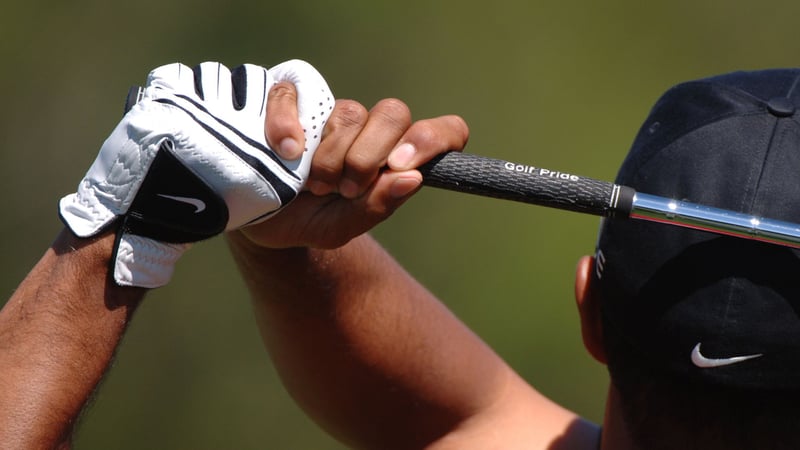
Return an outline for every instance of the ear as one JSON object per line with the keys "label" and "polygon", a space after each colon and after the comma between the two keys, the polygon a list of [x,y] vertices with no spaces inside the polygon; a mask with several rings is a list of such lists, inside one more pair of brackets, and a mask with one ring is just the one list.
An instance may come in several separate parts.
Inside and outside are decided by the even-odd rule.
{"label": "ear", "polygon": [[595,266],[595,259],[590,256],[584,256],[579,260],[576,271],[575,288],[575,296],[580,318],[582,335],[585,348],[600,363],[606,364],[607,362],[603,338],[600,299],[592,285],[592,272]]}

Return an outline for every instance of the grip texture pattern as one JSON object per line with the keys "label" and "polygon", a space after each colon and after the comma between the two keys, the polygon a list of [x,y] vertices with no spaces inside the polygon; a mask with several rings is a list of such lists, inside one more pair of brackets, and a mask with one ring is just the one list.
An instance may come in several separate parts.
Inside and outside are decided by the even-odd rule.
{"label": "grip texture pattern", "polygon": [[[423,185],[461,192],[527,203],[578,212],[609,217],[621,212],[624,217],[629,213],[632,200],[633,192],[630,188],[620,187],[612,183],[573,175],[531,166],[521,165],[501,160],[466,153],[450,152],[438,156],[419,168],[423,176]],[[624,194],[619,202],[620,190]]]}

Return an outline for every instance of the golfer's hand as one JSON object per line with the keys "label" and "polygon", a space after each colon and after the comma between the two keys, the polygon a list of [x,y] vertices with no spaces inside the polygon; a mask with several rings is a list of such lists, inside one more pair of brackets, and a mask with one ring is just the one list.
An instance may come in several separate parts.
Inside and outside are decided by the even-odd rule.
{"label": "golfer's hand", "polygon": [[[305,191],[292,203],[268,221],[241,229],[253,243],[264,247],[279,248],[302,246],[320,248],[336,248],[370,229],[387,218],[421,187],[422,177],[416,168],[441,152],[464,149],[469,133],[466,123],[460,117],[451,115],[412,122],[410,109],[398,99],[384,99],[369,110],[353,100],[338,100],[323,132],[321,142],[313,159]],[[293,88],[289,83],[277,86],[270,94],[269,105],[275,108],[268,113],[266,125],[267,141],[278,143],[303,131],[298,123]]]}

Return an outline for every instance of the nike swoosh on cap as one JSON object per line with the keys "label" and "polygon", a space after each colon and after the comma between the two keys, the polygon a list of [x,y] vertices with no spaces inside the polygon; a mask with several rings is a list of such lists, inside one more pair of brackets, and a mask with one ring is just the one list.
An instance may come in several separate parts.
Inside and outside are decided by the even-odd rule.
{"label": "nike swoosh on cap", "polygon": [[174,196],[163,194],[157,194],[158,196],[194,206],[196,208],[194,212],[196,214],[201,212],[206,209],[206,204],[201,200],[196,198],[188,197]]}
{"label": "nike swoosh on cap", "polygon": [[693,349],[691,355],[691,360],[694,365],[700,368],[712,368],[730,365],[738,363],[763,356],[763,354],[755,354],[729,357],[727,358],[708,358],[701,353],[701,343],[697,343]]}

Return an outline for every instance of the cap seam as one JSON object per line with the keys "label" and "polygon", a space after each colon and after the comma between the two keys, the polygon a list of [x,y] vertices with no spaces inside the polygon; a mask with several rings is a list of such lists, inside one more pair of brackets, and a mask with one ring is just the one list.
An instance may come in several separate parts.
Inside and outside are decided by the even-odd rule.
{"label": "cap seam", "polygon": [[729,315],[732,303],[734,299],[734,293],[737,289],[738,280],[734,277],[729,284],[727,289],[727,293],[725,301],[725,309],[722,315],[722,320],[721,325],[717,333],[717,339],[722,338],[723,340],[727,337],[727,333],[729,322]]}
{"label": "cap seam", "polygon": [[794,92],[794,90],[797,86],[800,81],[800,75],[798,75],[795,79],[792,85],[786,95],[786,99],[790,99]]}
{"label": "cap seam", "polygon": [[[800,84],[800,75],[799,75],[795,78],[794,82],[787,93],[786,96],[787,99],[791,100],[791,98],[794,94],[795,89],[798,85],[799,82]],[[800,124],[800,122],[798,119],[797,114],[792,114],[789,118],[789,119],[798,124]]]}
{"label": "cap seam", "polygon": [[762,160],[760,163],[760,167],[757,178],[755,181],[753,191],[748,202],[743,198],[740,206],[741,210],[752,211],[755,205],[767,165],[767,161],[770,157],[773,151],[773,144],[779,131],[778,128],[779,121],[776,119],[773,124],[771,134],[766,147],[766,151]]}
{"label": "cap seam", "polygon": [[707,126],[714,124],[722,120],[734,117],[746,117],[760,115],[766,112],[762,109],[746,112],[738,112],[722,114],[713,117],[703,123],[691,128],[686,129],[684,132],[672,139],[666,142],[662,146],[653,149],[638,159],[637,164],[633,167],[635,168],[634,173],[638,173],[642,167],[649,163],[651,159],[666,149],[685,136]]}
{"label": "cap seam", "polygon": [[734,94],[743,96],[749,99],[754,100],[763,108],[767,102],[763,99],[744,90],[740,88],[721,83],[711,80],[699,80],[687,82],[680,85],[678,87],[682,86],[691,85],[704,85],[716,87],[723,89],[729,92]]}

